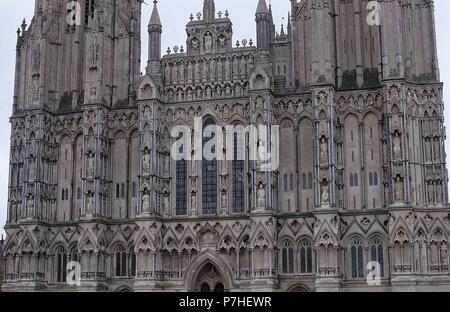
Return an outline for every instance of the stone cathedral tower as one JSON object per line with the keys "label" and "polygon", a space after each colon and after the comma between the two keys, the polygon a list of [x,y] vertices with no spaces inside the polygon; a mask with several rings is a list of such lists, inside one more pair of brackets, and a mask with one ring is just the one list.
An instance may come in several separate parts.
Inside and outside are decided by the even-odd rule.
{"label": "stone cathedral tower", "polygon": [[[29,27],[24,21],[17,34],[15,86],[13,104],[7,231],[3,249],[5,280],[2,290],[67,290],[151,291],[168,290],[212,291],[255,290],[259,291],[422,290],[449,290],[449,248],[450,229],[442,90],[437,59],[433,1],[417,0],[370,2],[355,0],[293,0],[288,23],[277,30],[265,0],[255,1],[256,40],[235,41],[229,12],[216,11],[214,0],[204,0],[202,13],[192,14],[186,26],[186,43],[161,54],[164,30],[155,0],[147,31],[149,41],[146,73],[141,75],[141,0],[79,0],[80,23],[69,23],[64,1],[36,0],[35,13]],[[195,154],[195,139],[200,135],[200,144],[207,147],[209,138],[218,143],[221,133],[210,126],[225,130],[230,124],[245,129],[251,125],[279,126],[279,167],[263,172],[260,162],[249,158],[251,151],[250,135],[234,135],[220,148],[215,148],[216,159],[176,159],[174,153]],[[246,155],[245,159],[220,160],[229,152]],[[378,275],[378,281],[367,280],[367,276]],[[74,276],[79,285],[71,287]]]}

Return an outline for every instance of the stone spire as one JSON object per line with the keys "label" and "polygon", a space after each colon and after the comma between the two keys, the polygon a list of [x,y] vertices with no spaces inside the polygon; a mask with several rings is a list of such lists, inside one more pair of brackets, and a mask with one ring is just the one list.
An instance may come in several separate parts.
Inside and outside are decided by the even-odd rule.
{"label": "stone spire", "polygon": [[203,9],[203,19],[208,22],[212,21],[215,17],[215,4],[214,0],[204,0]]}
{"label": "stone spire", "polygon": [[159,2],[155,0],[153,1],[154,5],[153,9],[149,23],[149,26],[161,26],[161,21],[159,15],[158,9],[157,6],[157,2]]}
{"label": "stone spire", "polygon": [[158,1],[155,0],[153,9],[151,17],[149,23],[148,27],[149,41],[149,46],[148,50],[149,56],[149,61],[159,61],[161,57],[161,39],[162,27],[161,22],[158,11],[157,4]]}
{"label": "stone spire", "polygon": [[259,0],[259,1],[256,12],[257,16],[259,14],[270,14],[270,13],[265,0]]}
{"label": "stone spire", "polygon": [[271,37],[270,28],[271,15],[265,0],[259,0],[255,16],[256,16],[257,36],[257,45],[260,50],[269,50],[270,46]]}

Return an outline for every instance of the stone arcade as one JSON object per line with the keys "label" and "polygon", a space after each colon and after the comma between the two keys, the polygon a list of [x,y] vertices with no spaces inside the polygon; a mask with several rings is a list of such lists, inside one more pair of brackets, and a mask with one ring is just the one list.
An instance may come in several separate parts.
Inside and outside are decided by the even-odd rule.
{"label": "stone arcade", "polygon": [[[450,215],[444,145],[443,100],[437,58],[433,0],[383,0],[380,26],[369,26],[364,0],[293,0],[288,23],[277,32],[266,0],[258,0],[256,15],[257,39],[234,41],[229,11],[216,13],[214,0],[204,0],[203,13],[192,14],[186,28],[186,44],[161,54],[162,26],[155,1],[148,29],[148,60],[145,75],[140,74],[141,0],[107,0],[79,0],[83,11],[81,25],[67,25],[64,0],[36,0],[35,14],[29,27],[24,22],[17,34],[17,51],[12,123],[8,213],[4,246],[5,276],[4,291],[30,290],[187,291],[244,291],[450,290],[449,257],[448,253]],[[209,125],[280,125],[280,167],[277,171],[263,172],[255,161],[174,161],[171,156],[171,129],[182,124],[193,128],[194,117],[201,117],[203,130]],[[67,286],[67,264],[73,260],[81,264],[81,287]],[[377,286],[367,284],[367,264],[373,260],[380,264],[381,283]],[[234,147],[248,153],[248,145],[235,139],[222,152]]]}

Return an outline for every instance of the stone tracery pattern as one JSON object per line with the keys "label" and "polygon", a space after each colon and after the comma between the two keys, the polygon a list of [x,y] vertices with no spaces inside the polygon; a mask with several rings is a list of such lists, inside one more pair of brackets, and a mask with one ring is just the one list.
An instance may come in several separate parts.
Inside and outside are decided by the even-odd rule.
{"label": "stone tracery pattern", "polygon": [[[377,259],[383,273],[381,289],[427,289],[427,277],[439,274],[442,281],[448,281],[450,223],[444,143],[442,87],[439,80],[435,51],[426,54],[432,43],[410,53],[410,45],[397,52],[396,37],[381,26],[382,48],[371,40],[370,29],[364,24],[359,35],[346,29],[336,30],[335,46],[342,50],[335,58],[333,48],[318,39],[335,32],[332,25],[366,18],[352,1],[303,1],[295,5],[286,32],[275,33],[271,12],[264,0],[259,0],[256,16],[258,45],[233,47],[232,26],[228,15],[216,17],[214,1],[204,0],[204,13],[188,22],[186,48],[161,56],[161,23],[155,2],[149,26],[149,56],[145,75],[140,75],[140,1],[119,1],[119,11],[98,3],[84,18],[84,29],[66,28],[62,37],[56,20],[63,10],[58,1],[39,0],[33,24],[19,31],[11,142],[7,237],[3,246],[7,291],[42,286],[54,291],[65,287],[63,263],[78,260],[84,289],[131,290],[199,290],[206,283],[211,290],[220,284],[227,290],[241,289],[305,291],[339,290],[350,285],[365,289],[365,263]],[[270,124],[280,126],[280,168],[267,174],[260,171],[260,163],[247,161],[244,166],[244,212],[233,211],[233,165],[217,162],[217,215],[204,217],[202,207],[202,164],[190,161],[186,165],[185,214],[177,215],[177,163],[171,159],[171,129],[177,125],[193,126],[195,117],[213,120],[218,126]],[[434,9],[427,1],[413,0],[423,6],[407,7],[405,14],[412,16]],[[366,36],[368,44],[355,39],[355,46],[350,48],[347,37]],[[83,47],[73,46],[77,35],[85,36]],[[388,12],[401,9],[394,1],[387,1]],[[323,19],[325,27],[312,27],[319,16]],[[414,24],[412,31],[422,34],[428,31]],[[59,51],[51,44],[64,38]],[[65,55],[60,63],[52,55]],[[75,73],[67,78],[63,72]]]}

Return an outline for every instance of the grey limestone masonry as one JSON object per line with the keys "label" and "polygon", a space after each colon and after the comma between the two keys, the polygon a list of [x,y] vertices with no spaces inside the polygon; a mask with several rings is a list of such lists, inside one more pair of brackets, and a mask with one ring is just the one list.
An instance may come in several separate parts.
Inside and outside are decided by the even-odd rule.
{"label": "grey limestone masonry", "polygon": [[[257,10],[247,15],[255,20],[257,40],[233,41],[233,27],[228,13],[216,12],[214,0],[204,0],[203,11],[186,22],[186,45],[164,51],[161,46],[163,29],[155,0],[147,31],[149,41],[147,70],[141,75],[141,0],[80,0],[70,4],[78,11],[70,20],[63,0],[36,0],[35,13],[30,25],[24,24],[18,29],[11,143],[8,208],[5,239],[0,246],[4,270],[2,291],[399,291],[450,291],[449,256],[450,218],[443,119],[443,90],[438,67],[433,1],[293,0],[288,25],[278,30],[273,24],[272,9],[264,0],[254,1]],[[256,147],[279,151],[279,166],[263,171],[259,159],[227,160],[176,160],[172,154],[174,141],[184,141],[178,152],[191,154],[194,137],[203,131],[202,147],[218,140],[228,125],[262,125],[279,131],[277,142],[256,142]],[[212,150],[218,155],[234,149],[249,157],[251,137],[248,132],[233,137]],[[194,127],[194,120],[200,120],[200,131]],[[186,131],[172,135],[176,128]]]}

